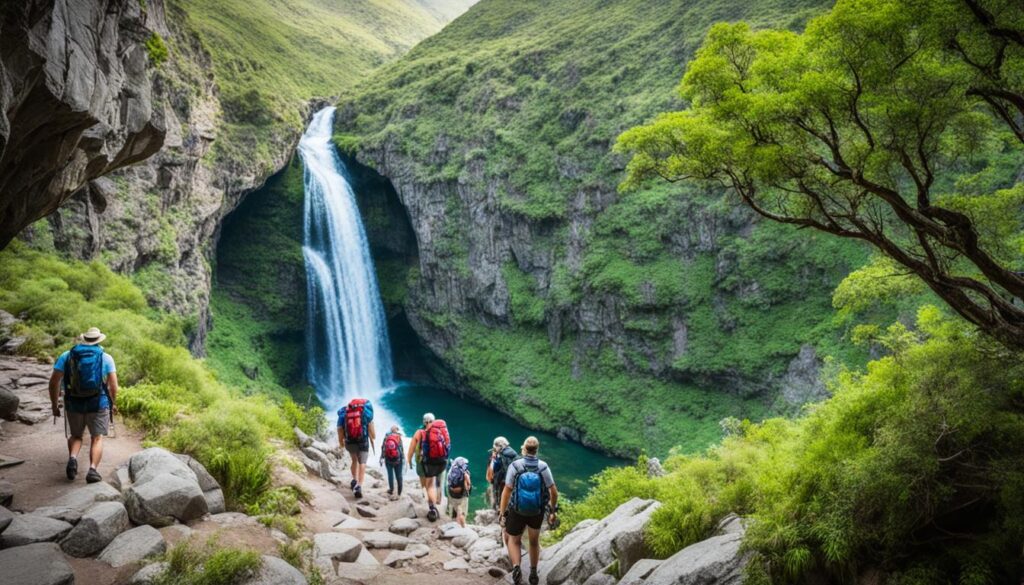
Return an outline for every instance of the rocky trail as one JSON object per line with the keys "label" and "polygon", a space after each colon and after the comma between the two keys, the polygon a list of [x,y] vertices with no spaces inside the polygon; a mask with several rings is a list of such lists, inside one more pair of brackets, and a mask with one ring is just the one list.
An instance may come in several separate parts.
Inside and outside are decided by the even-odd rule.
{"label": "rocky trail", "polygon": [[[263,556],[262,569],[244,585],[307,585],[307,576],[281,558],[284,548],[297,540],[247,514],[226,511],[221,487],[197,460],[156,447],[143,449],[141,434],[122,423],[106,442],[103,464],[104,482],[86,485],[83,472],[75,482],[66,481],[63,468],[66,456],[63,425],[52,424],[46,390],[50,364],[0,354],[0,459],[24,461],[0,468],[0,572],[6,585],[108,585],[149,583],[166,567],[159,556],[183,540],[254,550]],[[296,446],[282,446],[274,473],[274,485],[292,485],[308,496],[300,504],[301,536],[311,544],[301,553],[304,566],[316,566],[326,584],[410,585],[435,584],[455,585],[510,583],[509,565],[493,511],[477,511],[473,523],[464,529],[444,517],[435,523],[427,522],[424,499],[415,476],[406,478],[402,497],[389,498],[381,471],[370,468],[362,500],[356,500],[349,488],[348,453],[296,430]],[[650,559],[642,536],[659,502],[633,498],[604,519],[583,521],[559,543],[543,550],[540,572],[542,585],[739,584],[747,556],[739,550],[745,526],[736,516],[725,519],[714,537],[686,548],[665,561]]]}

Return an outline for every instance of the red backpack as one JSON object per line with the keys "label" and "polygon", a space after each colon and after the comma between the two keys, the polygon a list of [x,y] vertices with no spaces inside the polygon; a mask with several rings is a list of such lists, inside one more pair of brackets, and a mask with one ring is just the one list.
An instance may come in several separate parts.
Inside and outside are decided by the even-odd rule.
{"label": "red backpack", "polygon": [[367,399],[356,398],[351,401],[346,408],[345,415],[345,433],[346,441],[357,442],[364,441],[368,435],[366,426],[365,413],[368,403]]}
{"label": "red backpack", "polygon": [[392,462],[392,463],[400,460],[401,439],[399,435],[392,432],[385,437],[383,447],[383,454],[387,462]]}
{"label": "red backpack", "polygon": [[447,427],[445,421],[438,419],[433,422],[425,430],[422,450],[424,460],[429,463],[436,463],[447,462],[450,451],[451,443]]}

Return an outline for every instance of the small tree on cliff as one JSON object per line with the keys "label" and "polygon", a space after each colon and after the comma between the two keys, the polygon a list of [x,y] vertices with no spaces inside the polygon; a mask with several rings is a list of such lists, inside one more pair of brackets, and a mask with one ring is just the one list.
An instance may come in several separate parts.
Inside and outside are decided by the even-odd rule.
{"label": "small tree on cliff", "polygon": [[1024,185],[1015,179],[1024,159],[1024,6],[1019,0],[840,0],[831,12],[810,22],[805,32],[751,31],[744,23],[715,25],[682,80],[680,92],[692,108],[659,116],[652,124],[631,129],[620,137],[617,149],[633,154],[624,189],[656,176],[671,181],[694,179],[717,183],[767,219],[866,241],[920,279],[962,316],[1012,348],[1024,349],[1024,284],[1021,227]]}

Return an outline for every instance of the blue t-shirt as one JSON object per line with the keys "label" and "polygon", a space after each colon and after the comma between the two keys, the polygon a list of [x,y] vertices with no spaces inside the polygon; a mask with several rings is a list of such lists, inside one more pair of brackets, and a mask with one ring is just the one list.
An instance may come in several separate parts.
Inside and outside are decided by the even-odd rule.
{"label": "blue t-shirt", "polygon": [[[97,397],[89,398],[76,398],[65,396],[65,407],[68,412],[81,413],[85,413],[96,412],[110,408],[110,401],[106,391],[106,381],[111,373],[116,373],[116,368],[115,363],[112,357],[109,353],[104,352],[103,357],[103,369],[102,374],[104,381],[104,392]],[[54,366],[54,371],[64,373],[66,364],[71,351],[66,351],[59,356]]]}

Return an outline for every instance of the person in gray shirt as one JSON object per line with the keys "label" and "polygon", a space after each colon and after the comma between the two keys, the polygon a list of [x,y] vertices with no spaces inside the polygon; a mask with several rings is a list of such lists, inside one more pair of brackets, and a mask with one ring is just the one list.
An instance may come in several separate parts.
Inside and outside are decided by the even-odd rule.
{"label": "person in gray shirt", "polygon": [[535,585],[539,583],[538,567],[540,554],[540,531],[547,511],[549,526],[557,525],[558,493],[550,467],[537,457],[539,449],[539,440],[532,436],[527,438],[522,447],[523,458],[514,462],[509,466],[499,508],[501,512],[500,523],[508,536],[506,540],[512,568],[513,584],[520,585],[522,578],[521,562],[522,554],[522,534],[528,530],[530,566],[529,583]]}

